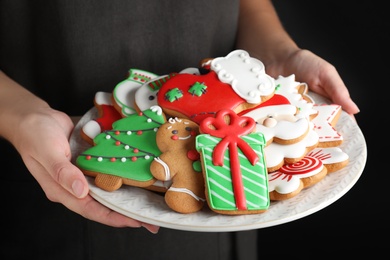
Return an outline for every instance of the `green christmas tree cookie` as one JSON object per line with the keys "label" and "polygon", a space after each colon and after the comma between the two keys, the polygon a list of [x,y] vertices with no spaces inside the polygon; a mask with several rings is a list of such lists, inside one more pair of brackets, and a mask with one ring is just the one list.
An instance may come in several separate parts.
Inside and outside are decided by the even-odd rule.
{"label": "green christmas tree cookie", "polygon": [[120,188],[123,184],[140,187],[146,187],[152,185],[156,180],[150,172],[150,163],[161,154],[156,143],[156,133],[159,127],[167,121],[159,106],[154,106],[138,114],[134,114],[116,121],[113,124],[113,129],[102,132],[94,138],[95,146],[89,148],[79,155],[76,160],[76,165],[82,170],[85,175],[95,177],[95,184],[99,187],[108,191],[112,191]]}

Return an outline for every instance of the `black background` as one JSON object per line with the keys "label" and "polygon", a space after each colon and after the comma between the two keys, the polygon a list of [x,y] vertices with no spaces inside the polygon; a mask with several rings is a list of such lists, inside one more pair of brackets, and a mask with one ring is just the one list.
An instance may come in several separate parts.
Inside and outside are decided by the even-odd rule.
{"label": "black background", "polygon": [[342,252],[357,256],[364,251],[374,256],[387,251],[390,219],[388,215],[390,200],[388,157],[388,131],[385,126],[389,120],[388,109],[383,106],[388,103],[387,93],[390,86],[388,78],[389,60],[390,26],[388,10],[378,1],[327,1],[275,0],[274,4],[286,29],[301,48],[309,49],[334,65],[346,84],[354,101],[358,104],[361,112],[355,116],[365,137],[368,155],[366,165],[362,175],[351,190],[334,203],[324,209],[298,220],[269,228],[259,229],[259,256],[266,251],[275,251],[275,256],[286,255],[299,257],[311,252],[317,256],[328,254],[336,255]]}

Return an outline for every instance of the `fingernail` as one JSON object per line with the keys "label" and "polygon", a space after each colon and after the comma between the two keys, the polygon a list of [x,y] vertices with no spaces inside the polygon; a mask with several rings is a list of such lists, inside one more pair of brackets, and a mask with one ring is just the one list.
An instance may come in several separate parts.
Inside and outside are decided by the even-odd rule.
{"label": "fingernail", "polygon": [[79,180],[75,180],[72,184],[72,188],[73,192],[76,197],[82,197],[84,192],[84,187],[83,183]]}
{"label": "fingernail", "polygon": [[159,230],[160,227],[159,226],[151,225],[143,223],[142,226],[145,228],[150,232],[154,234],[157,234]]}

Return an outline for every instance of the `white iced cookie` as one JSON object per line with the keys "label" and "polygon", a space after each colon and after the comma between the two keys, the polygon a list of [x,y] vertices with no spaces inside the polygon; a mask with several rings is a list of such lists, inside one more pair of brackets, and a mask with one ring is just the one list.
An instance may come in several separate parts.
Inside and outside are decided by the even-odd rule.
{"label": "white iced cookie", "polygon": [[220,81],[231,85],[234,91],[247,102],[251,104],[258,104],[270,98],[274,94],[275,88],[275,83],[274,79],[265,73],[265,65],[259,60],[250,56],[249,53],[243,50],[236,50],[231,52],[225,57],[214,58],[211,62],[210,69],[217,73]]}
{"label": "white iced cookie", "polygon": [[[124,118],[132,114],[137,112],[135,105],[135,94],[138,89],[145,83],[158,76],[155,74],[150,72],[137,69],[129,69],[129,76],[124,80],[118,83],[115,87],[113,91],[113,95],[114,105],[117,110],[121,113]],[[150,108],[149,105],[146,109]]]}
{"label": "white iced cookie", "polygon": [[284,105],[276,105],[261,107],[254,109],[243,115],[253,118],[256,122],[256,131],[263,133],[268,145],[272,142],[283,144],[292,144],[298,142],[304,138],[309,131],[310,127],[310,121],[306,118],[298,118],[294,115],[297,113],[297,108],[293,105]]}
{"label": "white iced cookie", "polygon": [[286,77],[278,76],[275,80],[276,87],[275,90],[275,94],[279,94],[282,95],[288,99],[292,105],[295,105],[298,109],[297,117],[304,117],[313,118],[317,113],[317,111],[313,109],[314,101],[310,96],[305,93],[300,93],[301,88],[304,84],[306,90],[302,92],[307,92],[307,84],[295,81],[295,76],[296,75],[292,74]]}
{"label": "white iced cookie", "polygon": [[271,200],[284,200],[296,196],[301,190],[310,186],[318,182],[324,178],[326,174],[329,174],[346,166],[349,158],[348,155],[339,148],[335,147],[329,148],[316,148],[309,152],[303,159],[296,163],[283,165],[279,170],[269,173],[268,178],[270,196]]}
{"label": "white iced cookie", "polygon": [[265,155],[267,167],[268,172],[272,172],[277,170],[285,164],[290,163],[295,163],[302,159],[306,154],[318,146],[318,135],[313,129],[312,123],[310,129],[307,135],[300,141],[293,144],[284,145],[279,143],[273,142],[264,148]]}
{"label": "white iced cookie", "polygon": [[323,104],[319,105],[315,105],[313,108],[319,113],[312,121],[314,125],[314,129],[319,136],[319,147],[333,147],[341,145],[343,141],[343,137],[335,128],[341,114],[342,110],[341,106],[336,104],[329,104],[331,105]]}

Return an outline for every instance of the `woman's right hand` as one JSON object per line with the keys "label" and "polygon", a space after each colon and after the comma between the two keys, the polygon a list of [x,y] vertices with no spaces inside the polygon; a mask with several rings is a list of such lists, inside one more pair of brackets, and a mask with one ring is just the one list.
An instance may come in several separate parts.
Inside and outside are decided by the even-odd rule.
{"label": "woman's right hand", "polygon": [[71,151],[69,143],[69,138],[74,126],[72,120],[64,113],[53,109],[45,102],[23,88],[0,71],[0,135],[12,143],[20,154],[27,168],[40,185],[49,200],[62,204],[69,209],[88,219],[107,225],[115,227],[144,227],[153,233],[158,233],[159,227],[132,219],[110,209],[93,199],[89,194],[88,184],[84,175],[76,166],[71,163]]}

